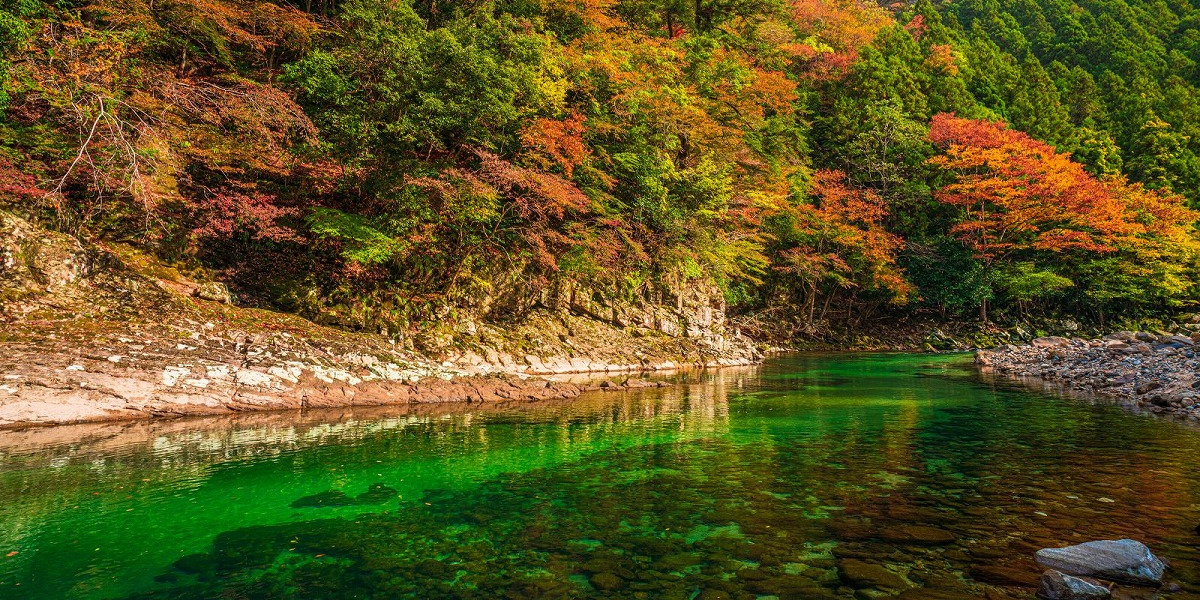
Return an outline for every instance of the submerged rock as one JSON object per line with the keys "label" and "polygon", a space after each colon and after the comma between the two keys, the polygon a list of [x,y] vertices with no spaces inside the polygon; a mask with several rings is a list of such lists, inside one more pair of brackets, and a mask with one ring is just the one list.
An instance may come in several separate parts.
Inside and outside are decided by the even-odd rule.
{"label": "submerged rock", "polygon": [[881,532],[880,537],[888,541],[921,545],[940,545],[952,543],[957,539],[953,534],[945,530],[935,527],[919,525],[904,525],[899,527],[887,528]]}
{"label": "submerged rock", "polygon": [[601,572],[591,576],[590,581],[592,585],[601,590],[608,591],[616,590],[624,586],[625,582],[618,576],[612,573],[606,572]]}
{"label": "submerged rock", "polygon": [[1039,564],[1071,575],[1096,577],[1113,581],[1138,585],[1157,585],[1161,583],[1165,565],[1142,543],[1130,539],[1093,541],[1062,548],[1048,548],[1037,551],[1035,558]]}
{"label": "submerged rock", "polygon": [[356,503],[361,504],[381,504],[396,499],[400,493],[396,489],[381,483],[376,483],[371,485],[367,491],[355,497]]}
{"label": "submerged rock", "polygon": [[981,582],[1000,586],[1033,587],[1037,584],[1036,576],[1023,569],[999,565],[976,565],[969,568],[969,573],[972,578]]}
{"label": "submerged rock", "polygon": [[1086,600],[1111,598],[1111,591],[1094,580],[1089,580],[1065,574],[1052,569],[1045,571],[1040,580],[1037,595],[1046,600]]}
{"label": "submerged rock", "polygon": [[291,508],[333,507],[337,506],[370,505],[382,504],[398,497],[398,490],[381,483],[375,483],[366,491],[352,498],[341,490],[329,490],[297,499],[291,503]]}
{"label": "submerged rock", "polygon": [[839,573],[842,580],[847,584],[856,589],[873,587],[882,589],[901,590],[911,587],[904,578],[880,565],[855,559],[842,560],[839,566]]}
{"label": "submerged rock", "polygon": [[302,508],[332,506],[347,506],[356,504],[356,501],[340,490],[329,490],[297,499],[291,503],[291,508]]}

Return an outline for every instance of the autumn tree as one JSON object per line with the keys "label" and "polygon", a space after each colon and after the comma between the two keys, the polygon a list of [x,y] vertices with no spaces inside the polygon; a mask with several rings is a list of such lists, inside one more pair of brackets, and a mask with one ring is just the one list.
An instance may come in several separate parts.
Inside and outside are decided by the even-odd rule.
{"label": "autumn tree", "polygon": [[[1076,284],[1055,272],[1060,266],[1122,251],[1161,249],[1191,239],[1190,227],[1196,216],[1181,205],[1180,199],[1160,197],[1137,186],[1130,187],[1119,180],[1100,180],[1086,172],[1082,166],[1046,144],[1007,127],[1004,123],[963,119],[950,114],[938,114],[931,123],[930,140],[943,151],[929,162],[956,175],[954,180],[937,191],[936,199],[959,210],[959,221],[950,230],[988,267],[1004,275],[998,284],[1019,299],[1027,299],[1038,290],[1049,292]],[[987,320],[987,299],[981,302],[981,319]]]}
{"label": "autumn tree", "polygon": [[840,307],[852,312],[858,299],[867,300],[872,310],[880,301],[903,305],[913,289],[895,260],[904,242],[883,228],[882,224],[887,214],[886,204],[873,192],[848,186],[845,174],[838,171],[818,171],[813,178],[810,201],[799,202],[785,208],[770,219],[777,244],[774,269],[788,278],[788,288],[795,290],[797,301],[809,323],[823,321],[834,299],[841,298]]}

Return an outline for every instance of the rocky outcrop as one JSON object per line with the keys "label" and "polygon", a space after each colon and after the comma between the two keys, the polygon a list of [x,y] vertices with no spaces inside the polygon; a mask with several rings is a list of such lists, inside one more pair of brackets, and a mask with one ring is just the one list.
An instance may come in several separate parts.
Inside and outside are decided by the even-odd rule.
{"label": "rocky outcrop", "polygon": [[1200,419],[1200,349],[1197,345],[1200,335],[1163,332],[1126,332],[1108,334],[1100,339],[1039,338],[1029,345],[1009,346],[976,352],[976,362],[984,371],[1027,380],[1052,382],[1068,389],[1101,394],[1115,398],[1129,405],[1151,411]]}
{"label": "rocky outcrop", "polygon": [[91,275],[96,260],[95,253],[89,251],[76,239],[67,235],[42,229],[16,216],[0,211],[0,290],[3,294],[0,300],[7,304],[23,296],[60,291]]}

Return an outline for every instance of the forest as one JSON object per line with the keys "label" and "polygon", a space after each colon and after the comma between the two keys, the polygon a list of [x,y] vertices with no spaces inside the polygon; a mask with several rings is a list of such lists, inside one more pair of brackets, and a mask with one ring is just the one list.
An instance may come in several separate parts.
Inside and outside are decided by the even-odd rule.
{"label": "forest", "polygon": [[988,321],[1058,314],[1093,323],[1180,311],[1194,304],[1200,279],[1200,11],[1185,0],[965,0],[887,4],[845,0],[12,0],[0,8],[0,208],[99,244],[129,244],[179,267],[229,282],[243,301],[355,329],[406,328],[466,309],[499,318],[532,307],[532,291],[572,282],[607,298],[649,297],[660,286],[704,285],[718,287],[732,311],[801,324],[848,323],[899,312]]}

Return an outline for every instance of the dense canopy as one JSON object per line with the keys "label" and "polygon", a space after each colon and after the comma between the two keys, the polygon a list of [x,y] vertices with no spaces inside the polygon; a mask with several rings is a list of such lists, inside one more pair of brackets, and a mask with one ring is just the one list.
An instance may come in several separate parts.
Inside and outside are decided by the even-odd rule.
{"label": "dense canopy", "polygon": [[94,239],[135,243],[171,262],[220,274],[257,302],[357,327],[406,327],[460,310],[519,310],[535,305],[536,291],[570,281],[603,295],[632,298],[660,285],[713,284],[738,311],[783,310],[808,324],[893,310],[996,316],[1069,311],[1087,318],[1161,313],[1192,301],[1197,281],[1196,207],[1200,199],[1200,11],[1183,0],[968,0],[881,5],[855,0],[166,0],[16,0],[0,10],[0,206]]}

